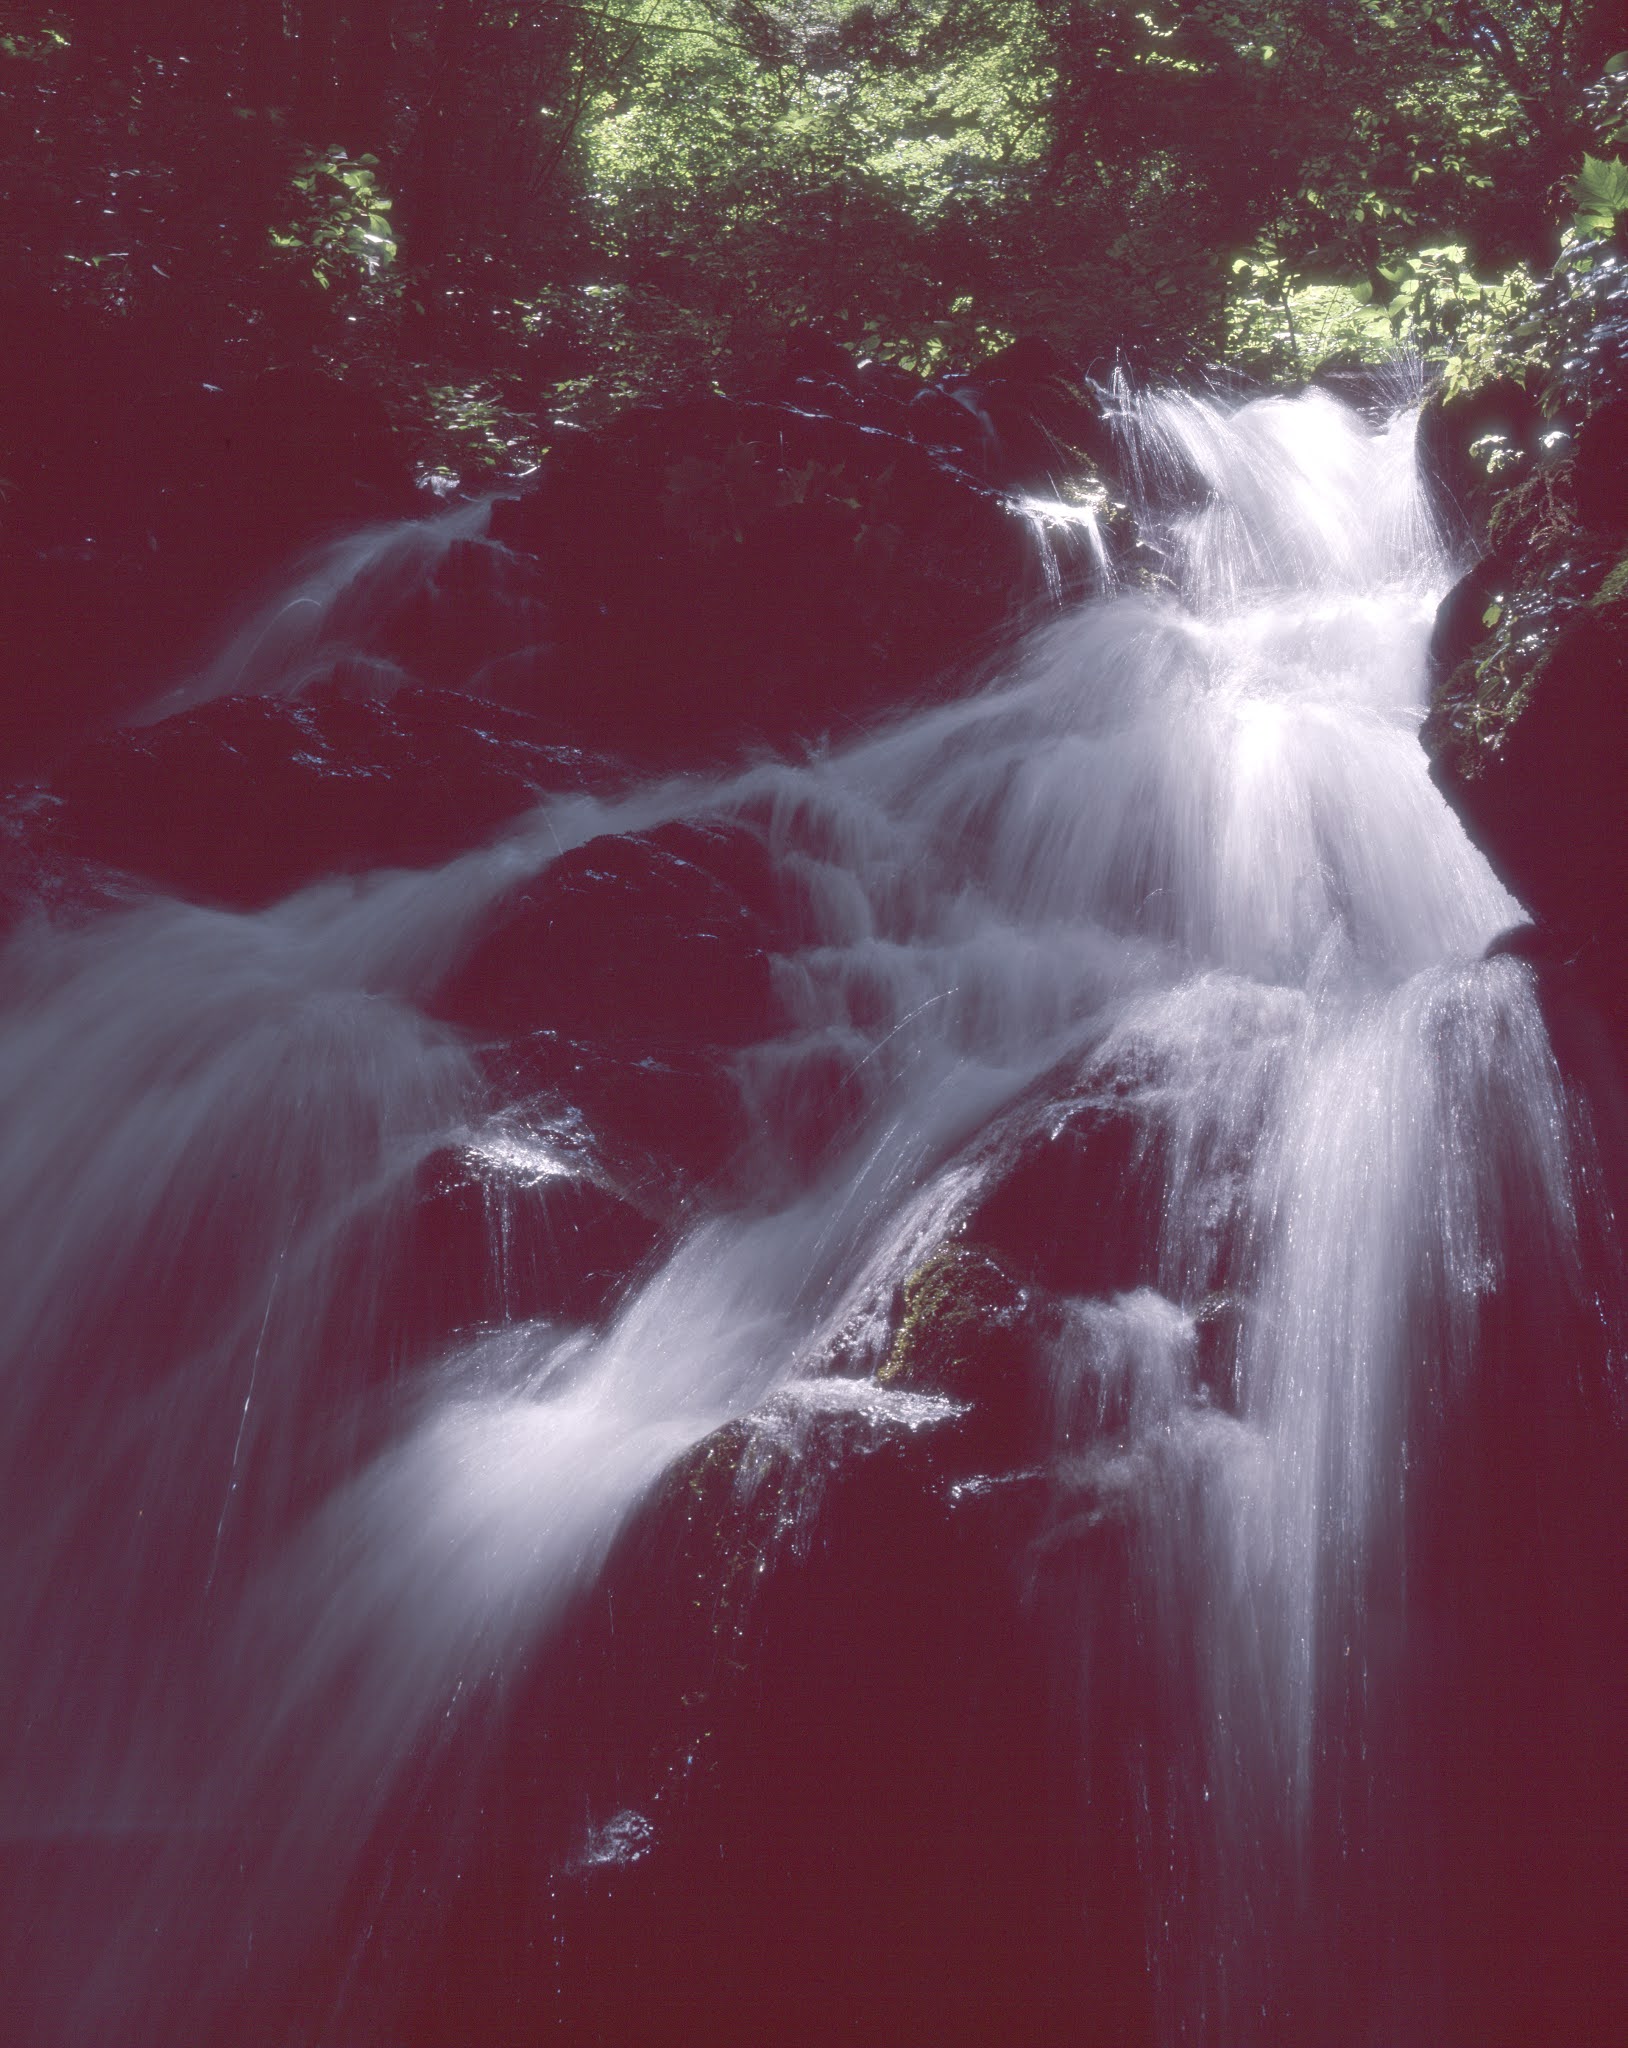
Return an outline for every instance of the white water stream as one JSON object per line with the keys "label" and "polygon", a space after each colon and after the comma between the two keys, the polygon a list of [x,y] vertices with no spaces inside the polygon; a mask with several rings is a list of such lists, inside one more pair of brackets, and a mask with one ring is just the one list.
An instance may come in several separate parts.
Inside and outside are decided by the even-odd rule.
{"label": "white water stream", "polygon": [[[1066,1072],[1069,1093],[1134,1104],[1169,1147],[1157,1287],[1080,1306],[1056,1357],[1064,1491],[1133,1500],[1141,1631],[1192,1686],[1150,1747],[1143,1802],[1149,1957],[1167,2041],[1249,2043],[1263,1933],[1314,1822],[1320,1771],[1385,1666],[1371,1614],[1401,1626],[1406,1473],[1472,1367],[1478,1319],[1517,1243],[1573,1257],[1573,1168],[1559,1081],[1524,969],[1481,953],[1519,914],[1429,783],[1417,739],[1430,615],[1450,572],[1416,489],[1409,418],[1379,433],[1316,393],[1232,410],[1179,396],[1144,402],[1136,428],[1144,471],[1198,505],[1171,526],[1171,590],[1099,601],[1040,630],[996,689],[901,722],[836,756],[649,789],[624,801],[555,800],[501,843],[436,872],[321,885],[255,916],[152,900],[81,926],[24,928],[0,961],[0,1371],[0,1836],[13,1842],[125,1837],[158,1845],[139,1905],[47,2016],[44,2045],[212,2048],[246,1957],[298,1953],[339,1903],[396,1776],[486,1679],[533,1650],[649,1484],[689,1443],[822,1364],[953,1225],[990,1169],[983,1133],[1042,1076]],[[377,1401],[392,1309],[382,1282],[419,1163],[482,1107],[470,1050],[420,1010],[489,903],[571,845],[674,817],[735,811],[765,821],[781,872],[799,876],[815,934],[775,970],[796,1028],[741,1057],[740,1082],[761,1109],[755,1200],[697,1222],[602,1332],[525,1322],[483,1332],[424,1378],[411,1408]],[[777,1120],[835,1057],[865,1104],[845,1150],[803,1185]],[[1236,1401],[1218,1405],[1197,1384],[1194,1310],[1222,1283],[1239,1302]],[[1096,1444],[1071,1423],[1108,1380],[1121,1389],[1126,1426]]]}

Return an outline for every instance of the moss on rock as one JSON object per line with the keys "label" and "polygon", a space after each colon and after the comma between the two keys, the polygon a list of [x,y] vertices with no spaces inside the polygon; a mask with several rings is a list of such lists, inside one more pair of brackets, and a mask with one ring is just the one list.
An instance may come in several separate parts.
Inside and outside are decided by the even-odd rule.
{"label": "moss on rock", "polygon": [[978,1244],[952,1243],[936,1251],[905,1280],[895,1336],[876,1378],[886,1386],[947,1395],[970,1406],[962,1431],[966,1448],[980,1464],[997,1465],[1031,1456],[1045,1439],[1049,1413],[1048,1385],[1040,1341],[1050,1326],[1048,1297],[1025,1285],[1002,1260]]}

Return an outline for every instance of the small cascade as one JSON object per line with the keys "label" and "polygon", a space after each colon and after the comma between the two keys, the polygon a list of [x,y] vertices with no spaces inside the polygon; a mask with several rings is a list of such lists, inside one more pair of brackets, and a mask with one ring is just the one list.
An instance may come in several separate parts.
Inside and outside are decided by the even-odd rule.
{"label": "small cascade", "polygon": [[[337,675],[368,696],[384,696],[411,677],[423,654],[424,612],[437,609],[438,583],[449,561],[476,555],[486,570],[485,602],[497,608],[503,604],[502,549],[485,537],[493,501],[479,498],[433,517],[390,522],[348,534],[316,551],[290,588],[254,613],[202,672],[161,695],[145,712],[146,721],[157,721],[197,704],[241,694],[293,697]],[[412,617],[416,636],[403,644],[389,629],[404,610]]]}
{"label": "small cascade", "polygon": [[1084,567],[1087,587],[1099,594],[1113,590],[1117,580],[1100,520],[1100,508],[1088,502],[1076,504],[1063,499],[1025,495],[1017,500],[1017,510],[1029,526],[1049,601],[1054,607],[1063,605],[1070,580],[1068,572]]}

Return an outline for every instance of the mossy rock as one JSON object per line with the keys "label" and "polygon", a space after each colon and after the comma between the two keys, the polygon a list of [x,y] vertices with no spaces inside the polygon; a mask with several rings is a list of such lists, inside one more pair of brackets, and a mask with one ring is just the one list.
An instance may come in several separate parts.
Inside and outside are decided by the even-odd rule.
{"label": "mossy rock", "polygon": [[1624,555],[1608,570],[1591,602],[1596,610],[1615,605],[1628,598],[1628,555]]}
{"label": "mossy rock", "polygon": [[[1505,775],[1503,757],[1530,706],[1543,700],[1542,724],[1554,699],[1575,697],[1577,648],[1593,639],[1586,621],[1595,620],[1615,639],[1622,632],[1618,609],[1628,590],[1628,562],[1618,558],[1618,548],[1579,517],[1575,464],[1563,460],[1523,478],[1495,499],[1487,524],[1491,549],[1441,601],[1431,642],[1430,663],[1435,688],[1421,738],[1451,799],[1455,789]],[[1479,828],[1472,805],[1464,811],[1466,823],[1497,866],[1500,857]]]}
{"label": "mossy rock", "polygon": [[1024,1459],[1044,1446],[1049,1418],[1049,1386],[1040,1344],[1050,1325],[1049,1298],[1024,1284],[1002,1260],[980,1246],[960,1243],[943,1246],[912,1273],[903,1284],[900,1318],[890,1349],[876,1376],[882,1385],[945,1395],[970,1405],[962,1433],[980,1463],[998,1465]]}
{"label": "mossy rock", "polygon": [[1507,885],[1537,917],[1558,930],[1620,950],[1628,931],[1620,879],[1628,866],[1628,662],[1628,596],[1605,597],[1570,607],[1529,671],[1513,675],[1492,661],[1461,663],[1434,709],[1424,735],[1435,779]]}

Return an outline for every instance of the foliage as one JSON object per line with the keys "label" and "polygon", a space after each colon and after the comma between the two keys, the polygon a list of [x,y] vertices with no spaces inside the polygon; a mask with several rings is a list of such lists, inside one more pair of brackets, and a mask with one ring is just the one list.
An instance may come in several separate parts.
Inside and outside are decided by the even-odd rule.
{"label": "foliage", "polygon": [[1621,235],[1628,63],[1613,58],[1614,10],[1579,0],[1191,0],[533,0],[310,0],[281,8],[244,0],[0,0],[0,173],[12,202],[0,227],[0,258],[14,294],[130,333],[130,357],[185,360],[200,372],[315,358],[369,378],[418,424],[430,466],[480,473],[532,460],[556,415],[588,420],[641,395],[762,381],[788,328],[813,324],[863,353],[932,375],[1034,332],[1088,365],[1125,352],[1158,370],[1224,354],[1263,374],[1306,374],[1331,356],[1374,357],[1403,342],[1443,360],[1455,389],[1534,351],[1521,333],[1545,291],[1560,193],[1578,208],[1573,237],[1604,244]]}
{"label": "foliage", "polygon": [[1501,275],[1484,281],[1471,270],[1461,244],[1426,248],[1402,259],[1393,275],[1396,288],[1389,310],[1395,335],[1421,352],[1441,352],[1444,394],[1450,399],[1500,375],[1522,375],[1535,359],[1536,329],[1529,319],[1539,299],[1540,282],[1525,264],[1515,264]]}
{"label": "foliage", "polygon": [[977,224],[1034,157],[1037,117],[1033,46],[1023,9],[1005,19],[945,1],[885,16],[851,8],[805,8],[799,20],[755,14],[756,41],[707,33],[707,7],[669,6],[628,87],[595,103],[584,131],[585,171],[604,288],[621,293],[671,336],[677,323],[654,318],[656,301],[701,312],[682,376],[732,381],[763,367],[775,336],[794,324],[819,324],[846,340],[922,368],[982,351],[1008,330],[987,303],[990,261]]}
{"label": "foliage", "polygon": [[1580,231],[1608,237],[1614,233],[1619,218],[1628,208],[1628,167],[1619,158],[1601,159],[1585,153],[1582,171],[1574,182],[1572,192],[1577,208],[1573,221]]}
{"label": "foliage", "polygon": [[289,181],[300,213],[286,227],[269,231],[273,247],[289,252],[305,265],[313,282],[326,291],[338,284],[365,286],[377,282],[397,257],[397,244],[389,216],[394,203],[378,186],[378,156],[369,154],[353,160],[338,144],[321,151],[304,151]]}
{"label": "foliage", "polygon": [[1386,309],[1375,302],[1372,286],[1365,282],[1298,283],[1272,246],[1258,246],[1250,254],[1234,258],[1231,269],[1234,284],[1226,310],[1226,356],[1240,367],[1269,375],[1283,366],[1307,374],[1329,360],[1355,356],[1366,359],[1388,353],[1395,341]]}

